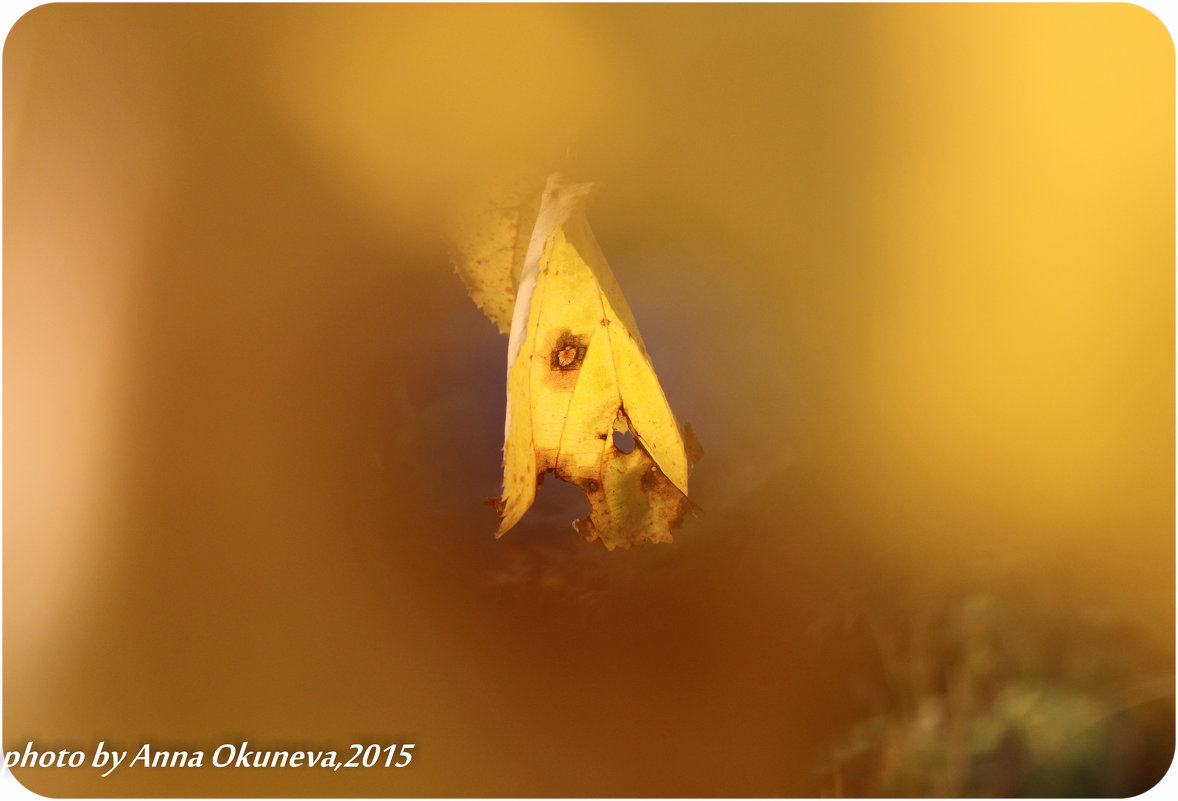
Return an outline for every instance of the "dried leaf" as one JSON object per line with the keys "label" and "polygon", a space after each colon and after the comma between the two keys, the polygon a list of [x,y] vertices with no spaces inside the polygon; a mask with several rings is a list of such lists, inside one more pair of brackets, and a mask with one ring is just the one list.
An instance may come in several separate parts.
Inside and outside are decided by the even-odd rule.
{"label": "dried leaf", "polygon": [[[557,176],[549,178],[519,269],[510,327],[504,457],[504,491],[493,503],[500,515],[499,537],[515,525],[534,502],[539,483],[548,472],[583,489],[591,502],[591,516],[573,525],[589,541],[599,540],[609,549],[649,542],[670,542],[670,531],[693,505],[687,498],[688,449],[660,386],[630,310],[591,231],[583,209],[590,185],[567,184]],[[631,453],[621,452],[613,442],[613,431],[632,431],[636,445]],[[470,292],[478,303],[489,279],[476,271]],[[687,434],[693,461],[702,453],[692,432]],[[503,259],[487,260],[494,265],[502,285]],[[507,235],[499,237],[496,253],[505,253]],[[501,296],[481,307],[501,309]],[[518,234],[511,258],[519,258]],[[492,317],[502,328],[501,311]]]}
{"label": "dried leaf", "polygon": [[450,241],[455,269],[466,285],[472,299],[505,335],[510,329],[517,288],[530,235],[535,223],[540,203],[539,193],[492,187],[477,194],[476,199],[457,209],[450,227]]}

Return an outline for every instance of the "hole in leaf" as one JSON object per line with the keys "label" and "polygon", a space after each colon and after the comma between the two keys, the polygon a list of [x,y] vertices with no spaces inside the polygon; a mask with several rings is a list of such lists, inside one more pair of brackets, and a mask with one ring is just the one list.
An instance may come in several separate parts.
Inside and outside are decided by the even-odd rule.
{"label": "hole in leaf", "polygon": [[632,432],[628,431],[623,432],[613,431],[613,444],[618,450],[624,453],[629,453],[633,451],[634,447],[634,438]]}

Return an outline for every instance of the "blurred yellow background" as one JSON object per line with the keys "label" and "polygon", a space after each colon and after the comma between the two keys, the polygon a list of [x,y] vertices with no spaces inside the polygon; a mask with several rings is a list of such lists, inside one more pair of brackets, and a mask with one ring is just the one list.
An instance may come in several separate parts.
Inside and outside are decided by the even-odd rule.
{"label": "blurred yellow background", "polygon": [[[918,6],[399,6],[47,5],[26,14],[4,45],[4,746],[214,748],[222,742],[340,748],[354,741],[417,742],[414,763],[401,771],[231,770],[16,770],[21,782],[46,795],[499,795],[1136,794],[1161,776],[1174,752],[1174,46],[1160,21],[1130,4]],[[486,499],[499,493],[505,340],[470,302],[447,260],[444,222],[453,205],[490,180],[542,180],[551,169],[604,184],[588,213],[631,305],[673,409],[697,431],[707,454],[692,476],[692,497],[705,511],[676,532],[675,545],[614,554],[581,542],[569,524],[588,510],[583,496],[550,480],[524,522],[498,543]]]}

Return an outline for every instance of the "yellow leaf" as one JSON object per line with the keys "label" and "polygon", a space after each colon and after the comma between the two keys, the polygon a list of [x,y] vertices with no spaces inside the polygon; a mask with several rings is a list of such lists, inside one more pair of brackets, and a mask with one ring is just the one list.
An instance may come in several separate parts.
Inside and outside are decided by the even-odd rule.
{"label": "yellow leaf", "polygon": [[455,209],[449,229],[449,236],[455,269],[466,285],[472,299],[505,335],[510,329],[517,288],[530,236],[536,221],[540,203],[540,193],[491,186]]}
{"label": "yellow leaf", "polygon": [[[599,540],[609,549],[642,543],[671,541],[670,530],[693,505],[687,500],[688,455],[684,440],[660,386],[630,310],[589,227],[583,208],[589,184],[567,184],[555,175],[548,181],[518,274],[509,335],[507,411],[505,426],[503,495],[493,502],[501,517],[497,537],[512,528],[533,504],[539,483],[548,472],[585,490],[591,504],[591,516],[573,525],[588,541]],[[636,447],[629,453],[622,453],[613,443],[614,430],[633,432]],[[688,434],[694,457],[701,453],[693,434]],[[512,247],[513,258],[518,258],[520,247]]]}

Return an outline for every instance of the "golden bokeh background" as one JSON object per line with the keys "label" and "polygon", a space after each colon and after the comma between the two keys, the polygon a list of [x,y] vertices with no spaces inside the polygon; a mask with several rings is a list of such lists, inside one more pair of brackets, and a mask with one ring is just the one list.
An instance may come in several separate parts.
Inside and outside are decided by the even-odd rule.
{"label": "golden bokeh background", "polygon": [[[328,6],[43,5],[19,20],[4,46],[4,747],[213,749],[221,743],[341,749],[353,742],[416,742],[414,762],[405,770],[163,770],[17,769],[23,784],[50,795],[1133,795],[1169,768],[1174,734],[1174,46],[1161,22],[1134,5]],[[551,169],[603,184],[589,217],[637,318],[672,407],[697,430],[707,454],[691,478],[701,508],[668,546],[613,553],[579,541],[569,524],[588,503],[552,480],[520,527],[496,543],[485,499],[499,492],[505,340],[470,302],[448,262],[444,225],[453,206],[492,179],[541,182]]]}

